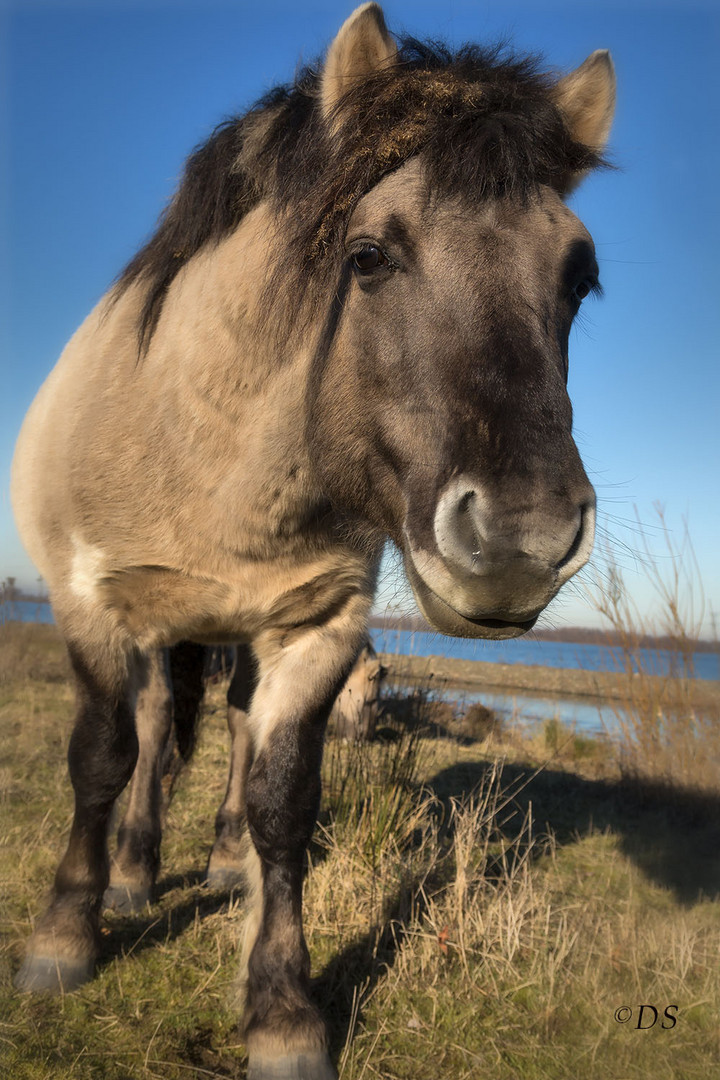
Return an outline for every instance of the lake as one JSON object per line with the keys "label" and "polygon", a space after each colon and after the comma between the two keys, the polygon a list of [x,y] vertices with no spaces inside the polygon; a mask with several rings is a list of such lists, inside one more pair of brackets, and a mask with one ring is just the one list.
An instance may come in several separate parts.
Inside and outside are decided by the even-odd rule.
{"label": "lake", "polygon": [[[598,645],[536,640],[529,638],[501,641],[478,641],[447,637],[433,632],[371,629],[371,637],[378,652],[425,656],[442,655],[460,659],[499,663],[605,671],[622,671],[623,667],[620,651]],[[517,693],[448,692],[443,696],[467,703],[479,702],[504,717],[532,725],[554,717],[584,733],[597,733],[615,730],[618,716],[612,706],[582,698],[559,698]],[[669,650],[637,650],[637,662],[647,673],[661,675],[680,673],[680,657]],[[53,621],[50,605],[41,603],[21,601],[4,605],[4,618],[49,623]],[[720,656],[716,653],[694,653],[695,678],[720,680]]]}
{"label": "lake", "polygon": [[[457,714],[463,713],[469,704],[480,703],[489,709],[504,721],[528,730],[541,726],[547,720],[556,718],[579,734],[594,735],[612,734],[618,727],[618,717],[622,710],[619,701],[613,705],[598,699],[582,698],[545,697],[529,693],[448,689],[431,691],[430,697],[457,703]],[[407,687],[390,683],[389,693],[401,692]]]}
{"label": "lake", "polygon": [[[595,671],[624,671],[621,651],[604,646],[566,642],[544,641],[528,638],[500,641],[481,641],[447,637],[433,632],[373,629],[370,634],[378,652],[424,656],[441,655],[465,660],[559,668],[578,668]],[[536,694],[444,690],[438,694],[448,700],[458,700],[461,706],[479,702],[503,718],[531,728],[553,717],[584,734],[611,733],[617,729],[620,706],[585,698],[544,697]],[[651,675],[681,674],[681,657],[672,651],[640,649],[635,653],[635,664]],[[720,658],[717,653],[693,653],[695,678],[720,680]]]}
{"label": "lake", "polygon": [[[624,664],[620,651],[605,646],[567,642],[534,640],[530,637],[501,641],[483,641],[446,637],[438,633],[402,630],[373,630],[371,634],[376,650],[382,652],[423,656],[440,655],[459,659],[498,663],[564,668],[578,668],[594,671],[624,671]],[[668,650],[639,649],[635,654],[636,665],[648,674],[661,675],[681,675],[681,659],[679,655]],[[720,680],[720,657],[718,653],[697,652],[693,654],[695,678]]]}

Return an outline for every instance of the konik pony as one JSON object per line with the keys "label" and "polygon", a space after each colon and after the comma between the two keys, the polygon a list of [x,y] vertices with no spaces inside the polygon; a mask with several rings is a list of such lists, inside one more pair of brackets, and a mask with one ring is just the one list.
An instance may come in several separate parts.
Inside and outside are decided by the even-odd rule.
{"label": "konik pony", "polygon": [[66,639],[77,683],[78,711],[68,755],[76,812],[48,909],[37,923],[16,983],[24,990],[71,990],[94,974],[100,906],[108,881],[107,829],[111,810],[138,759],[135,706],[162,683],[158,649],[179,642],[251,642],[259,672],[246,726],[245,784],[247,915],[244,1029],[251,1080],[326,1080],[334,1076],[323,1019],[309,997],[309,956],[301,926],[304,858],[318,808],[323,737],[329,710],[362,645],[385,538],[396,544],[421,611],[441,633],[480,638],[520,636],[588,558],[593,544],[595,498],[575,445],[567,386],[569,330],[583,299],[599,285],[592,238],[563,200],[602,159],[615,101],[610,56],[600,50],[562,79],[542,73],[532,60],[468,46],[456,52],[391,37],[378,5],[368,2],[346,20],[320,66],[221,127],[190,157],[180,186],[155,233],[77,332],[37,396],[22,429],[14,463],[13,504],[26,547],[49,585],[56,620]]}

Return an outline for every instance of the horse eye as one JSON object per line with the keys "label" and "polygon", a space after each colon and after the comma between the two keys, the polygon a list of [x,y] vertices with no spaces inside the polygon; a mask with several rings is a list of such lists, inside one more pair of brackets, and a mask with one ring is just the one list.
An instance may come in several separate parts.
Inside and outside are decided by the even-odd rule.
{"label": "horse eye", "polygon": [[366,245],[357,252],[353,254],[352,259],[354,267],[362,273],[367,273],[379,267],[387,264],[388,260],[382,251],[377,247],[373,245]]}
{"label": "horse eye", "polygon": [[586,298],[593,289],[593,282],[588,279],[585,279],[578,284],[573,290],[573,294],[576,300],[580,302]]}

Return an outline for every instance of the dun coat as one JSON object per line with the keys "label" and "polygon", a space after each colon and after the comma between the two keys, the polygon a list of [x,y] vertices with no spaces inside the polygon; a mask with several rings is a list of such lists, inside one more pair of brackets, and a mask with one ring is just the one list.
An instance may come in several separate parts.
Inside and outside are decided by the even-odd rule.
{"label": "dun coat", "polygon": [[244,848],[249,903],[244,958],[246,1001],[243,1024],[252,1080],[325,1080],[334,1076],[323,1021],[309,997],[309,961],[300,915],[304,858],[318,806],[323,735],[330,708],[363,643],[383,543],[389,537],[399,550],[420,608],[439,632],[472,637],[520,636],[591,553],[595,500],[572,437],[572,412],[566,388],[569,329],[583,298],[599,284],[592,238],[562,200],[588,170],[600,165],[614,105],[614,76],[607,52],[596,52],[564,79],[543,75],[532,61],[474,47],[451,51],[392,38],[374,2],[351,14],[330,47],[324,64],[220,129],[190,158],[179,190],[150,241],[75,335],[37,396],[22,429],[14,463],[13,503],[27,549],[49,585],[57,623],[66,637],[77,683],[78,714],[68,753],[76,814],[48,909],[36,927],[16,983],[24,990],[69,990],[93,976],[99,918],[109,873],[106,836],[112,805],[132,774],[139,751],[134,715],[167,695],[158,649],[181,642],[251,642],[258,663],[257,684],[244,728]]}

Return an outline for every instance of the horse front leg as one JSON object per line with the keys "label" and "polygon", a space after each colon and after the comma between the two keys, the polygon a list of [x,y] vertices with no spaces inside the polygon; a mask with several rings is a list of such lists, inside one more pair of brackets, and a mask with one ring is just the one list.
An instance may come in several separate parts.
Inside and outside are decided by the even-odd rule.
{"label": "horse front leg", "polygon": [[261,674],[249,714],[256,749],[247,780],[246,801],[248,827],[260,862],[262,884],[255,913],[251,914],[245,1019],[244,1030],[249,1056],[248,1080],[333,1080],[337,1076],[328,1056],[325,1024],[309,996],[310,960],[302,926],[302,887],[307,849],[317,817],[321,788],[320,773],[324,733],[331,705],[362,644],[366,603],[359,601],[323,627],[292,631],[293,642],[278,639],[255,642]]}
{"label": "horse front leg", "polygon": [[216,837],[209,859],[206,876],[209,885],[214,888],[228,889],[240,886],[251,887],[251,883],[247,881],[247,864],[252,855],[249,850],[251,842],[247,827],[245,800],[246,779],[252,762],[253,751],[252,740],[248,724],[248,712],[257,681],[257,662],[249,645],[242,644],[237,646],[236,662],[227,694],[227,720],[231,741],[229,777],[225,797],[218,811],[215,822]]}
{"label": "horse front leg", "polygon": [[49,907],[38,922],[27,948],[26,958],[16,978],[16,986],[23,991],[62,992],[72,990],[92,977],[98,950],[99,913],[109,874],[107,830],[114,803],[132,775],[139,750],[134,721],[135,697],[147,680],[147,662],[138,655],[124,656],[121,650],[112,651],[107,641],[93,649],[68,643],[77,686],[78,710],[68,752],[69,771],[75,795],[75,809],[68,846],[56,874]]}

